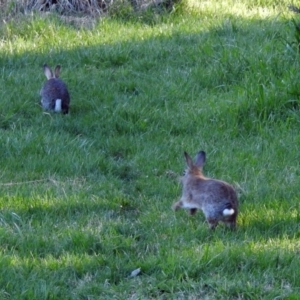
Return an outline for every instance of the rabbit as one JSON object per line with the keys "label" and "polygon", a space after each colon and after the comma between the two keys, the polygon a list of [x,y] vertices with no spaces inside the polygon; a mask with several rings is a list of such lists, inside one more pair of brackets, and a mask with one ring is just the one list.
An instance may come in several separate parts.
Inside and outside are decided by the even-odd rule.
{"label": "rabbit", "polygon": [[65,83],[59,78],[61,66],[59,65],[55,66],[54,75],[51,69],[46,63],[43,66],[44,73],[47,78],[47,80],[44,84],[40,92],[41,100],[41,104],[44,110],[52,111],[57,112],[61,112],[66,115],[69,111],[70,98],[69,94],[68,89]]}
{"label": "rabbit", "polygon": [[194,162],[188,154],[187,152],[184,152],[185,159],[187,164],[187,169],[182,179],[183,189],[181,198],[178,202],[174,203],[172,207],[175,211],[181,208],[189,209],[190,215],[194,215],[198,209],[202,210],[211,229],[215,229],[219,222],[225,223],[229,228],[234,229],[236,228],[236,221],[238,213],[238,198],[235,189],[229,184],[223,181],[207,178],[202,174],[202,169],[206,159],[206,153],[203,151],[199,151]]}

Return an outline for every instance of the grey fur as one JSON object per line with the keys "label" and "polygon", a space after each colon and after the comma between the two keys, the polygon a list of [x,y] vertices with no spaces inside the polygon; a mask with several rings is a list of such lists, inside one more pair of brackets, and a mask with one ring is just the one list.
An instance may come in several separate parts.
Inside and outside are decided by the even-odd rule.
{"label": "grey fur", "polygon": [[40,92],[41,98],[41,104],[44,110],[55,111],[56,100],[61,100],[61,111],[65,114],[69,113],[70,98],[67,86],[59,77],[61,68],[58,64],[55,69],[54,74],[51,69],[47,64],[44,64],[43,68],[45,76],[47,77],[47,81],[44,84]]}

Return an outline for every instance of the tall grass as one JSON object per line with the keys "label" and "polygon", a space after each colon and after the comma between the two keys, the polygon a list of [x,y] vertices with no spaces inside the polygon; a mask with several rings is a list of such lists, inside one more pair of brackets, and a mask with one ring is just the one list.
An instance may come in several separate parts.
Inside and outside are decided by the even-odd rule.
{"label": "tall grass", "polygon": [[[168,16],[147,13],[128,19],[114,17],[93,21],[92,26],[80,26],[54,15],[29,15],[1,24],[0,71],[0,235],[1,239],[0,262],[0,298],[19,299],[297,299],[299,294],[299,166],[299,57],[292,18],[298,18],[287,10],[288,1],[228,1],[185,2]],[[231,232],[221,226],[211,233],[201,213],[191,218],[182,211],[175,214],[171,209],[172,203],[180,196],[181,188],[178,179],[184,168],[183,150],[192,154],[201,149],[207,151],[206,175],[233,183],[238,190],[240,203],[237,232]],[[42,112],[39,102],[39,91],[45,79],[41,66],[46,62],[51,66],[60,63],[62,67],[61,77],[68,85],[71,96],[70,114],[66,116]],[[141,267],[141,273],[135,277],[130,277],[131,271]]]}

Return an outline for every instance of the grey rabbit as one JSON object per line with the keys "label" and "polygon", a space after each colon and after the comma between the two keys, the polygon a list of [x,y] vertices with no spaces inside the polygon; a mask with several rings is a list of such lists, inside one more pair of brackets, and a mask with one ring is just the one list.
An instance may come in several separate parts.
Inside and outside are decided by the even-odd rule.
{"label": "grey rabbit", "polygon": [[53,73],[50,67],[46,63],[43,66],[44,73],[47,78],[47,80],[44,84],[40,92],[41,98],[41,104],[44,110],[52,111],[57,112],[61,112],[66,115],[69,111],[70,100],[70,96],[66,84],[59,78],[61,66],[57,65]]}
{"label": "grey rabbit", "polygon": [[219,222],[223,222],[232,229],[236,229],[236,221],[238,213],[238,198],[235,189],[229,184],[223,181],[207,178],[202,174],[202,169],[206,159],[206,153],[203,151],[199,151],[194,162],[188,154],[187,152],[184,152],[185,159],[187,164],[187,168],[183,177],[182,178],[183,189],[181,199],[172,206],[174,210],[178,210],[180,208],[188,209],[191,215],[195,214],[198,209],[202,210],[211,229],[213,229],[217,226]]}

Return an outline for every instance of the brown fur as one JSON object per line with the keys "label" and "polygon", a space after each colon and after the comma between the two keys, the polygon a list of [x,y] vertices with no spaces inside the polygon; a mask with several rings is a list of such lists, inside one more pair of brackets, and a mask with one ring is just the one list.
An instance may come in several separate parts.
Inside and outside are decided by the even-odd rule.
{"label": "brown fur", "polygon": [[202,174],[202,168],[205,162],[206,156],[205,151],[200,151],[197,155],[195,164],[186,152],[184,153],[187,165],[187,169],[185,174],[182,178],[183,189],[181,199],[177,202],[173,204],[173,209],[177,210],[180,208],[188,209],[191,215],[194,215],[198,209],[202,210],[211,229],[215,228],[219,222],[222,222],[231,228],[236,228],[236,221],[238,213],[238,202],[237,195],[233,187],[224,181],[207,178]]}

